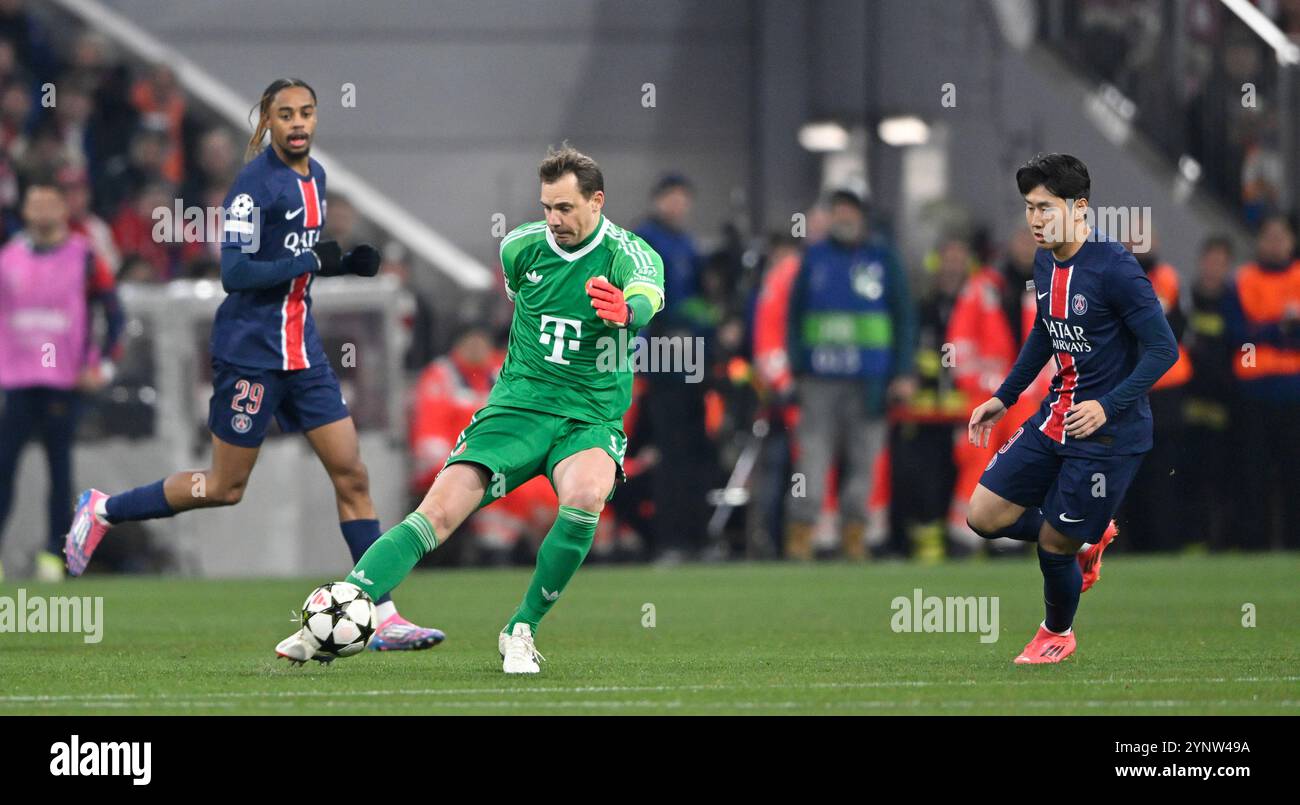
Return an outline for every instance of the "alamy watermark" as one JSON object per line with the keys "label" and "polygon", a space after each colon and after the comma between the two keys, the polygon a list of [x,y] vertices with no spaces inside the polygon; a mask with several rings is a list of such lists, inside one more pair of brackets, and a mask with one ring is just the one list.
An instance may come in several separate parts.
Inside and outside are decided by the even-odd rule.
{"label": "alamy watermark", "polygon": [[88,644],[98,644],[103,638],[103,615],[104,601],[102,596],[28,596],[25,588],[19,588],[16,597],[0,596],[0,635],[8,633],[80,633],[84,635],[83,641]]}
{"label": "alamy watermark", "polygon": [[[173,205],[154,207],[151,216],[154,225],[150,235],[155,243],[199,243],[238,244],[242,252],[253,254],[260,250],[260,210],[248,194],[241,194],[232,201],[230,208],[216,207],[183,206],[181,199],[175,199]],[[296,239],[298,233],[290,233]]]}
{"label": "alamy watermark", "polygon": [[[1096,240],[1102,237],[1116,240],[1130,245],[1133,254],[1149,253],[1153,245],[1152,208],[1147,206],[1089,206],[1084,210],[1084,222],[1090,230],[1086,240]],[[1064,243],[1074,241],[1075,235],[1072,219],[1053,215],[1046,218],[1043,224],[1044,239],[1052,243]],[[1073,209],[1074,199],[1066,199],[1066,209]]]}
{"label": "alamy watermark", "polygon": [[890,607],[894,612],[890,620],[891,630],[896,633],[977,633],[981,643],[995,643],[999,638],[999,611],[1000,599],[996,596],[925,596],[921,588],[914,588],[911,597],[897,596],[891,602]]}

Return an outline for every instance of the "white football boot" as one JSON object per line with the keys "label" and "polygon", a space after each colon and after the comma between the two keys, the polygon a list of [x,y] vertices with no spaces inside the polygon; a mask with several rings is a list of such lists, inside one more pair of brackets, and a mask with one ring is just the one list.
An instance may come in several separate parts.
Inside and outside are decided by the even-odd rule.
{"label": "white football boot", "polygon": [[289,637],[280,642],[276,647],[276,655],[288,660],[295,665],[301,665],[310,659],[314,659],[322,664],[327,664],[336,658],[332,656],[318,652],[320,645],[304,626]]}
{"label": "white football boot", "polygon": [[530,626],[526,623],[516,623],[511,634],[500,633],[498,643],[499,651],[503,659],[503,671],[508,674],[534,674],[540,671],[538,660],[546,659],[536,650]]}

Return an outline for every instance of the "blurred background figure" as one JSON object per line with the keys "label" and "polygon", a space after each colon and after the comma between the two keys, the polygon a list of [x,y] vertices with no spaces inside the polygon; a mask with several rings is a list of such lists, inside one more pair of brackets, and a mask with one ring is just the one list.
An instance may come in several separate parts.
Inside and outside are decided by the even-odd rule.
{"label": "blurred background figure", "polygon": [[[17,481],[17,466],[23,448],[32,438],[41,441],[49,466],[48,538],[37,558],[36,574],[43,581],[63,578],[63,537],[71,526],[73,491],[72,449],[82,393],[96,392],[111,378],[113,357],[123,322],[111,272],[84,237],[69,231],[68,208],[61,185],[52,176],[29,184],[23,202],[24,230],[10,239],[0,251],[0,389],[4,390],[3,411],[0,415],[0,537],[4,532]],[[102,339],[95,341],[93,314],[98,307],[106,318]]]}
{"label": "blurred background figure", "polygon": [[1238,356],[1226,329],[1225,306],[1232,291],[1233,249],[1230,239],[1222,236],[1213,236],[1204,240],[1201,246],[1184,343],[1194,370],[1187,385],[1183,414],[1185,429],[1182,445],[1185,471],[1182,497],[1188,538],[1202,540],[1212,549],[1225,549],[1234,541],[1238,519],[1235,490],[1239,483],[1233,468],[1232,426],[1234,391],[1233,363]]}
{"label": "blurred background figure", "polygon": [[[948,339],[953,348],[951,369],[956,385],[965,395],[967,421],[971,412],[997,390],[1013,364],[1036,319],[1037,310],[1032,278],[1037,247],[1026,226],[1017,222],[1009,232],[1005,256],[998,267],[981,267],[968,279],[954,307],[948,327]],[[966,522],[967,504],[992,454],[1037,410],[1054,374],[1051,361],[994,429],[987,447],[970,446],[963,426],[956,436],[955,457],[958,472],[949,515],[949,531],[955,543],[966,544],[974,533]],[[988,542],[988,549],[996,554],[1022,553],[1026,544],[1005,538]]]}
{"label": "blurred background figure", "polygon": [[983,540],[968,530],[949,530],[949,512],[955,506],[954,491],[957,474],[958,427],[964,428],[971,409],[951,370],[956,356],[948,335],[952,314],[975,262],[966,238],[955,234],[940,241],[934,270],[919,301],[918,336],[915,359],[918,388],[909,400],[897,407],[889,437],[892,547],[926,562],[936,562],[948,555],[968,556]]}
{"label": "blurred background figure", "polygon": [[694,199],[694,190],[688,179],[681,174],[671,173],[660,177],[651,194],[651,210],[648,216],[635,230],[663,259],[665,287],[665,311],[670,312],[685,300],[695,295],[700,267],[700,258],[693,240],[688,230]]}
{"label": "blurred background figure", "polygon": [[[413,300],[413,311],[404,323],[410,340],[403,358],[403,367],[409,372],[418,372],[437,357],[434,308],[424,292],[413,282],[412,271],[406,247],[397,242],[390,242],[384,250],[380,271],[382,275],[394,277]],[[344,210],[344,216],[355,213],[350,204],[342,199],[338,199],[341,204],[330,203],[330,216],[334,214],[336,207]],[[347,237],[357,237],[353,227],[342,232]],[[358,242],[372,242],[367,240]]]}
{"label": "blurred background figure", "polygon": [[1186,348],[1182,346],[1187,320],[1180,288],[1179,270],[1159,257],[1159,240],[1154,231],[1147,233],[1149,240],[1146,249],[1130,240],[1125,244],[1149,278],[1176,339],[1180,342],[1179,357],[1174,366],[1155,383],[1148,395],[1153,421],[1153,447],[1145,456],[1116,519],[1128,546],[1135,550],[1171,550],[1186,544],[1188,521],[1184,520],[1185,508],[1182,504],[1184,482],[1180,475],[1183,471],[1183,409],[1186,386],[1192,376],[1193,366]]}
{"label": "blurred background figure", "polygon": [[830,197],[829,237],[807,249],[791,292],[787,351],[790,358],[800,415],[796,433],[796,476],[803,484],[791,500],[784,549],[789,558],[806,560],[812,557],[814,531],[832,468],[839,465],[839,543],[841,554],[853,560],[865,557],[866,506],[872,467],[886,437],[884,415],[888,401],[908,402],[916,388],[913,363],[917,319],[904,270],[890,248],[869,240],[864,199],[851,190],[836,190]]}
{"label": "blurred background figure", "polygon": [[97,257],[103,261],[115,277],[121,266],[122,260],[112,231],[108,224],[93,212],[91,202],[92,198],[88,171],[83,166],[67,165],[58,171],[58,181],[66,200],[69,215],[68,226],[71,231],[85,238],[91,245]]}
{"label": "blurred background figure", "polygon": [[1254,260],[1237,270],[1235,288],[1227,296],[1227,328],[1234,346],[1233,368],[1238,382],[1238,410],[1233,416],[1240,451],[1234,464],[1240,469],[1234,491],[1243,500],[1236,523],[1238,544],[1248,548],[1300,547],[1300,262],[1295,255],[1295,231],[1288,217],[1274,214],[1263,221],[1258,232]]}

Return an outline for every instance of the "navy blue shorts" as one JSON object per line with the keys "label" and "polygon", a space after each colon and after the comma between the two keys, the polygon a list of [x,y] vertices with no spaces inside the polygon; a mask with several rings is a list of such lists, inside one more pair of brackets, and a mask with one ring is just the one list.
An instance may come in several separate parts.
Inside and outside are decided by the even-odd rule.
{"label": "navy blue shorts", "polygon": [[1040,432],[1037,428],[1026,421],[993,456],[980,479],[980,484],[1006,500],[1026,508],[1039,507],[1052,527],[1068,537],[1087,542],[1097,542],[1115,514],[1145,454],[1094,456],[1064,455],[1058,452],[1059,445]]}
{"label": "navy blue shorts", "polygon": [[283,432],[308,431],[350,416],[337,377],[328,363],[301,370],[291,371],[238,366],[213,358],[213,394],[210,401],[209,428],[222,441],[242,447],[256,447],[261,445],[273,417]]}

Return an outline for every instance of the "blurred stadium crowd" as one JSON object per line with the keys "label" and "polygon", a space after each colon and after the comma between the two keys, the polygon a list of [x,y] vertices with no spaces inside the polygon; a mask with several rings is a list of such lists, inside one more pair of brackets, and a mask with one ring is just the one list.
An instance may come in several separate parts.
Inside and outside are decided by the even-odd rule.
{"label": "blurred stadium crowd", "polygon": [[[851,189],[828,192],[806,211],[803,231],[757,238],[734,225],[709,238],[696,238],[691,179],[670,173],[657,184],[643,219],[631,226],[664,257],[668,303],[647,334],[703,340],[702,383],[682,371],[639,374],[628,418],[627,477],[602,523],[593,558],[644,559],[906,555],[928,560],[1019,549],[984,543],[965,526],[964,504],[995,446],[978,450],[965,443],[965,422],[1005,376],[1034,317],[1029,280],[1035,247],[1024,226],[946,231],[919,265],[905,265],[893,248],[887,220]],[[1221,142],[1185,143],[1187,129],[1170,149],[1197,152],[1216,190],[1239,196],[1256,238],[1251,251],[1239,254],[1228,237],[1205,234],[1196,265],[1171,266],[1153,249],[1136,257],[1148,272],[1183,348],[1180,360],[1151,393],[1157,440],[1118,520],[1127,550],[1300,548],[1300,268],[1292,219],[1276,203],[1268,127],[1223,126]],[[61,30],[57,38],[18,0],[0,0],[0,230],[7,241],[22,229],[22,189],[37,175],[55,175],[66,196],[71,230],[85,235],[118,284],[219,277],[216,243],[160,243],[151,235],[157,207],[218,205],[243,161],[240,135],[190,103],[167,66],[135,66],[115,56],[109,41],[94,31]],[[411,279],[413,268],[395,246],[387,249],[384,270],[400,279],[417,302],[408,326],[410,494],[422,495],[472,412],[484,403],[502,359],[510,308],[498,293],[483,316],[444,329],[452,338],[435,337],[434,307]],[[477,538],[437,554],[438,562],[525,562],[555,515],[555,496],[540,478],[470,521]],[[1142,79],[1142,28],[1126,24],[1126,4],[1081,3],[1081,53],[1113,52],[1090,41],[1116,37],[1127,59],[1096,65],[1133,92],[1159,84]],[[1251,46],[1203,53],[1207,68],[1179,101],[1212,116],[1213,81],[1234,85]],[[343,197],[330,197],[326,234],[348,247],[380,237]],[[998,444],[1034,411],[1051,379],[1046,371],[1002,424]],[[0,456],[10,468],[23,440],[9,433]],[[1283,3],[1292,31],[1300,24],[1296,3]],[[56,76],[57,104],[37,76]],[[854,349],[826,352],[825,345],[846,343]]]}

